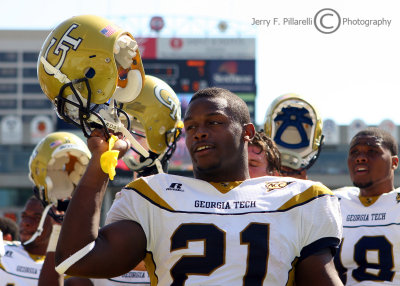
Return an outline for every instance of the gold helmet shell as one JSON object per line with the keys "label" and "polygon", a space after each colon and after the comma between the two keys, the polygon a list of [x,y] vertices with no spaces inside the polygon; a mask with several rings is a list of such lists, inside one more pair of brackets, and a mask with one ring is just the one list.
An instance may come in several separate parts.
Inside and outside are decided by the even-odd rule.
{"label": "gold helmet shell", "polygon": [[162,156],[173,146],[174,151],[176,143],[181,132],[183,125],[181,118],[181,109],[180,102],[176,94],[168,84],[157,77],[146,75],[143,89],[137,98],[131,102],[124,104],[122,108],[132,119],[132,128],[134,132],[143,134],[146,139],[145,146],[153,155]]}
{"label": "gold helmet shell", "polygon": [[[118,67],[114,55],[114,47],[118,38],[123,35],[127,35],[133,39],[132,35],[106,19],[93,15],[82,15],[70,18],[58,25],[48,36],[43,45],[39,55],[37,68],[38,70],[38,78],[42,89],[49,99],[54,102],[55,98],[59,95],[60,90],[67,80],[72,81],[83,78],[88,78],[90,82],[90,87],[93,93],[91,103],[100,104],[107,102],[113,94],[118,84]],[[144,78],[144,71],[139,51],[138,50],[135,59],[136,67]],[[66,77],[63,81],[61,76],[56,76],[43,62],[42,57],[52,66]],[[88,91],[83,84],[76,86],[83,98],[88,99]],[[63,96],[72,93],[66,88],[63,92]]]}
{"label": "gold helmet shell", "polygon": [[84,172],[91,156],[91,154],[88,148],[81,138],[74,134],[69,132],[53,132],[44,137],[35,147],[29,159],[29,177],[37,189],[39,198],[45,205],[50,204],[57,205],[58,200],[62,200],[70,197],[75,187],[78,183]]}
{"label": "gold helmet shell", "polygon": [[90,133],[87,129],[91,129],[89,122],[94,122],[105,127],[118,126],[117,115],[115,115],[114,101],[125,102],[132,101],[140,92],[144,83],[144,70],[139,50],[136,41],[130,33],[104,18],[93,15],[82,15],[69,18],[61,23],[49,34],[40,51],[37,66],[38,77],[41,88],[48,98],[56,105],[58,115],[66,121],[82,128],[86,137]]}

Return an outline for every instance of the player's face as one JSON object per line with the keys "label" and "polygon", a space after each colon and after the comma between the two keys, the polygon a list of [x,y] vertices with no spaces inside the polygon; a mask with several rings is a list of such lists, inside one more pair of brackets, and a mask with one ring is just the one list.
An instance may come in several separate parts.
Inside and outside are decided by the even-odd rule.
{"label": "player's face", "polygon": [[348,165],[350,176],[355,186],[361,189],[369,190],[369,195],[378,195],[383,192],[386,190],[382,186],[393,186],[394,166],[392,164],[397,163],[392,160],[397,156],[392,156],[389,150],[382,145],[381,139],[373,136],[360,136],[353,139],[351,143],[348,158]]}
{"label": "player's face", "polygon": [[248,157],[249,165],[249,173],[251,178],[254,178],[268,175],[267,168],[268,164],[265,153],[259,146],[249,145],[248,149],[249,151]]}
{"label": "player's face", "polygon": [[199,98],[192,102],[188,107],[184,120],[184,125],[186,136],[186,145],[190,153],[193,165],[195,177],[210,181],[221,180],[238,173],[244,174],[239,160],[243,159],[243,144],[242,135],[243,129],[239,122],[233,120],[230,111],[227,100],[222,98]]}
{"label": "player's face", "polygon": [[[35,199],[30,199],[26,204],[24,210],[21,215],[21,221],[19,226],[20,230],[20,237],[22,243],[30,239],[37,229],[44,209],[40,201]],[[51,231],[51,217],[47,216],[44,224],[42,233],[38,238],[30,244],[34,244],[44,240],[44,241],[48,240],[49,235]]]}

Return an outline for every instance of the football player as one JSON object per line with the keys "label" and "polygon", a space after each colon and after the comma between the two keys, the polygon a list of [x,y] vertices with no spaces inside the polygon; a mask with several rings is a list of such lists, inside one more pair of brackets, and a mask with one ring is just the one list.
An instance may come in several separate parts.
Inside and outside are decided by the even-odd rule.
{"label": "football player", "polygon": [[[3,285],[38,285],[38,281],[46,254],[58,238],[53,236],[58,230],[57,225],[60,221],[59,212],[63,210],[64,202],[60,200],[67,192],[70,196],[80,178],[90,157],[90,153],[83,141],[75,135],[65,132],[56,132],[48,135],[37,144],[33,151],[29,162],[30,178],[34,184],[34,195],[28,200],[22,213],[19,228],[21,243],[13,242],[5,244],[5,255],[1,258],[0,281],[6,283]],[[55,285],[59,275],[54,270],[54,248],[53,251],[52,269],[46,277],[47,285]]]}
{"label": "football player", "polygon": [[[19,225],[20,229],[20,237],[21,241],[4,242],[5,254],[1,257],[0,264],[0,281],[1,285],[37,285],[43,262],[45,258],[46,250],[52,229],[52,225],[56,222],[49,216],[45,215],[41,222],[41,218],[44,211],[44,207],[36,197],[32,196],[26,203],[23,211],[21,215],[21,220]],[[35,235],[36,231],[41,223],[41,235]],[[35,239],[29,243],[27,243],[34,235]]]}
{"label": "football player", "polygon": [[249,173],[251,178],[269,175],[272,176],[280,176],[281,162],[280,153],[274,141],[270,138],[262,131],[257,131],[249,144]]}
{"label": "football player", "polygon": [[282,175],[294,177],[302,179],[307,179],[307,171],[316,161],[320,153],[323,142],[322,128],[323,124],[322,120],[318,112],[310,103],[300,96],[295,94],[285,94],[275,99],[271,104],[268,109],[264,126],[266,135],[273,139],[281,153],[282,166],[281,171]]}
{"label": "football player", "polygon": [[[291,285],[295,279],[297,285],[342,285],[333,264],[332,256],[341,239],[341,220],[338,201],[331,191],[321,184],[292,178],[262,177],[249,180],[248,161],[248,144],[255,132],[247,106],[243,100],[227,90],[219,88],[208,88],[199,91],[192,97],[184,118],[186,145],[191,155],[195,179],[162,173],[140,178],[127,185],[117,196],[107,216],[107,225],[99,229],[100,212],[109,177],[101,168],[99,159],[109,148],[104,129],[94,130],[88,140],[88,146],[92,153],[92,158],[84,175],[74,193],[64,220],[56,253],[57,272],[94,277],[113,277],[127,272],[144,259],[153,285]],[[130,142],[118,133],[119,137],[112,148],[122,156],[130,147]]]}
{"label": "football player", "polygon": [[[29,225],[28,237],[21,237],[21,240],[26,249],[38,243],[35,241],[44,241],[46,247],[42,253],[41,259],[37,260],[36,275],[30,278],[33,284],[41,286],[52,285],[64,285],[64,276],[59,274],[55,271],[54,258],[54,253],[64,214],[68,206],[68,202],[86,167],[91,156],[90,152],[83,140],[74,134],[69,132],[54,132],[49,134],[45,137],[37,144],[32,153],[29,162],[29,177],[34,185],[34,196],[28,204],[29,208],[23,213],[21,227],[24,234]],[[43,239],[39,240],[41,233],[47,233],[46,240]],[[28,258],[26,262],[17,260],[15,261],[21,263],[32,263]],[[52,224],[49,228],[48,223],[49,219]],[[34,208],[36,212],[30,211],[30,208]],[[30,285],[32,284],[17,284],[15,285]]]}
{"label": "football player", "polygon": [[334,192],[340,199],[343,222],[343,239],[340,250],[335,257],[335,263],[344,285],[400,285],[400,230],[398,226],[400,219],[399,205],[400,199],[400,189],[394,189],[394,173],[399,164],[398,153],[398,143],[389,133],[381,129],[371,127],[356,134],[352,139],[350,144],[347,163],[351,179],[355,187],[346,187],[339,189]]}

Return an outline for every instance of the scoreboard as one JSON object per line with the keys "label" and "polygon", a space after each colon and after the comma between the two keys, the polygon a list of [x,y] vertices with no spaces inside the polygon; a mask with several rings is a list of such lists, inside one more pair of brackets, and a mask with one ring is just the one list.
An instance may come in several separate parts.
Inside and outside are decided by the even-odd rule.
{"label": "scoreboard", "polygon": [[244,99],[250,110],[252,120],[254,121],[254,105],[256,93],[255,74],[255,60],[231,60],[197,59],[144,59],[143,63],[146,74],[155,76],[167,82],[180,98],[187,98],[200,89],[208,87],[220,87],[225,88],[235,93]]}

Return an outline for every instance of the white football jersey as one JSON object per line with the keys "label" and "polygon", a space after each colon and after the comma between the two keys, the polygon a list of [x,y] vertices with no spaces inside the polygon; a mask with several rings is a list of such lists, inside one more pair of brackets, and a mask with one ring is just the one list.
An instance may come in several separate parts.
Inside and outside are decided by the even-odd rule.
{"label": "white football jersey", "polygon": [[5,251],[3,239],[3,234],[1,230],[0,231],[0,257],[4,255],[5,253]]}
{"label": "white football jersey", "polygon": [[373,286],[380,285],[400,285],[400,189],[395,190],[375,197],[359,197],[359,188],[348,187],[339,189],[334,192],[339,198],[343,221],[343,241],[340,249],[335,258],[335,263],[338,270],[345,285]]}
{"label": "white football jersey", "polygon": [[23,247],[19,242],[5,242],[5,254],[1,257],[0,264],[0,286],[7,286],[11,285],[20,286],[36,286],[38,283],[40,273],[45,257],[45,256],[30,255]]}
{"label": "white football jersey", "polygon": [[150,278],[147,272],[148,271],[142,271],[132,270],[132,271],[117,277],[106,279],[90,279],[92,282],[94,286],[128,286],[132,285],[141,286],[149,286],[150,284]]}
{"label": "white football jersey", "polygon": [[263,177],[251,179],[241,182],[219,183],[211,183],[191,178],[165,174],[158,174],[141,178],[129,184],[118,194],[108,214],[106,223],[122,220],[132,220],[141,224],[147,239],[147,255],[145,261],[152,285],[292,285],[295,263],[323,248],[339,246],[342,229],[340,212],[338,200],[329,189],[319,183],[291,178],[277,177]]}

